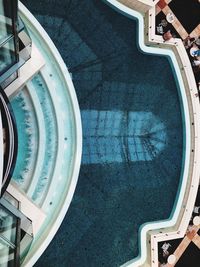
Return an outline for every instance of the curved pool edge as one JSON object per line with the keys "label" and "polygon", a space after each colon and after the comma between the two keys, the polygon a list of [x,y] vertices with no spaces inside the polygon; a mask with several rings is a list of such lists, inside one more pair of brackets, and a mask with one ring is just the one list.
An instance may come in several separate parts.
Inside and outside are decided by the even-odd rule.
{"label": "curved pool edge", "polygon": [[[162,39],[156,38],[149,34],[149,27],[144,23],[145,18],[142,14],[134,10],[115,0],[102,0],[107,4],[122,14],[130,18],[138,21],[138,44],[140,49],[144,52],[150,54],[163,55],[169,58],[175,72],[175,77],[177,80],[179,92],[182,104],[182,113],[183,121],[186,132],[184,133],[185,137],[185,143],[183,149],[185,148],[185,152],[183,156],[182,168],[182,181],[178,191],[175,204],[171,215],[168,220],[152,223],[147,223],[141,226],[140,231],[140,255],[136,258],[122,265],[125,266],[139,266],[145,263],[153,266],[157,266],[158,260],[156,249],[157,242],[166,234],[171,235],[176,238],[183,236],[187,227],[190,217],[190,213],[195,201],[200,175],[200,167],[196,163],[199,156],[200,146],[200,142],[198,140],[200,125],[200,118],[195,114],[200,114],[200,107],[198,98],[196,96],[197,90],[194,78],[187,82],[193,85],[188,88],[184,84],[183,72],[187,70],[184,66],[179,66],[178,61],[181,56],[180,50],[184,48],[181,40],[173,43],[167,42],[164,45]],[[149,35],[150,41],[145,40],[145,30]],[[150,256],[151,250],[156,252]],[[150,27],[153,33],[154,28]],[[162,234],[159,232],[162,227]],[[148,241],[149,241],[151,241],[151,248]],[[152,20],[154,14],[151,13]],[[192,66],[188,66],[189,71]],[[191,126],[193,121],[194,126]],[[160,46],[158,48],[154,46]],[[178,51],[174,51],[175,48]]]}
{"label": "curved pool edge", "polygon": [[76,136],[75,137],[75,151],[73,164],[70,182],[69,191],[65,192],[65,196],[62,202],[59,207],[59,215],[55,217],[48,233],[42,240],[36,242],[29,252],[24,261],[22,266],[33,266],[38,259],[47,247],[53,238],[61,224],[65,216],[70,204],[77,184],[80,167],[82,150],[82,131],[80,111],[74,87],[68,70],[57,49],[48,35],[39,23],[35,18],[22,3],[19,3],[19,8],[20,12],[26,19],[37,31],[39,33],[42,40],[48,47],[51,53],[56,61],[59,68],[60,74],[66,86],[65,86],[68,91],[70,98],[71,104],[73,108],[73,115],[75,127]]}

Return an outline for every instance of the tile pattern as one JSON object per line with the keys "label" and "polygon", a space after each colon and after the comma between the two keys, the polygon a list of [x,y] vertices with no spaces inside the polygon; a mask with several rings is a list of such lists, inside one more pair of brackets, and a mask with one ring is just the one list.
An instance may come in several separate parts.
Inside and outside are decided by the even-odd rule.
{"label": "tile pattern", "polygon": [[[176,258],[176,262],[178,261],[183,254],[187,248],[189,246],[190,242],[198,243],[200,238],[198,234],[199,226],[194,226],[194,225],[188,229],[187,233],[183,239],[181,243],[177,248],[173,254],[174,254]],[[169,264],[168,263],[167,267],[170,267],[175,265]]]}
{"label": "tile pattern", "polygon": [[187,32],[186,30],[176,16],[170,8],[168,4],[172,1],[176,1],[174,0],[161,0],[157,3],[156,8],[156,15],[160,13],[162,11],[166,16],[168,13],[172,13],[174,16],[174,22],[173,20],[172,24],[175,29],[179,34],[183,40],[189,35],[192,37],[196,37],[200,36],[200,24],[190,32]]}

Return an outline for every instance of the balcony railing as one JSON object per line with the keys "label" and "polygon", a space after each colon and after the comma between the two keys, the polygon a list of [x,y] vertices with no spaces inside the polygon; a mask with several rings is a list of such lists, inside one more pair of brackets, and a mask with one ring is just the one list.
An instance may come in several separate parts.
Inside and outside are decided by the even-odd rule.
{"label": "balcony railing", "polygon": [[32,223],[24,214],[19,211],[19,202],[6,192],[3,198],[0,199],[0,266],[16,267],[20,266],[21,262],[22,262],[24,257],[29,249],[32,242],[33,236],[32,227]]}

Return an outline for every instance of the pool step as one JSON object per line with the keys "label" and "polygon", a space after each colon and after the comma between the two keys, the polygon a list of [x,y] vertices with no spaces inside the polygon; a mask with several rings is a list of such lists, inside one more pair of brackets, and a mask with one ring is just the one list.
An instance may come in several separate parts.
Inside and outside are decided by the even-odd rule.
{"label": "pool step", "polygon": [[[65,131],[63,131],[63,120],[70,120],[69,114],[63,112],[60,108],[60,100],[57,94],[56,87],[57,85],[54,81],[54,79],[47,69],[43,69],[31,80],[28,81],[22,92],[26,94],[32,104],[29,111],[32,115],[30,116],[35,116],[35,123],[30,127],[37,130],[37,136],[32,138],[37,138],[37,142],[34,142],[34,154],[29,156],[32,160],[30,165],[23,167],[27,170],[26,173],[19,169],[18,171],[18,175],[22,173],[24,180],[21,182],[20,187],[38,206],[48,207],[55,190],[55,183],[51,182],[59,179],[63,163],[62,155],[65,153],[67,139]],[[26,156],[24,154],[24,160],[26,160]],[[15,178],[19,184],[19,179]]]}
{"label": "pool step", "polygon": [[29,81],[26,85],[26,87],[32,99],[35,109],[38,127],[39,136],[38,137],[38,145],[37,154],[36,163],[34,167],[34,171],[30,182],[29,181],[29,186],[27,190],[27,193],[29,197],[32,197],[33,194],[39,178],[42,171],[42,164],[41,164],[44,160],[45,155],[45,151],[46,135],[44,129],[44,116],[40,102],[37,94],[33,85],[31,81]]}
{"label": "pool step", "polygon": [[51,181],[53,171],[55,167],[54,165],[57,143],[57,127],[55,115],[54,104],[52,100],[51,95],[49,92],[49,85],[47,87],[43,77],[40,72],[39,74],[35,76],[33,80],[29,82],[29,87],[35,93],[34,97],[38,99],[38,106],[40,106],[40,113],[37,112],[38,121],[41,119],[39,132],[42,134],[39,137],[39,152],[40,156],[35,167],[35,174],[32,178],[32,182],[30,188],[29,186],[28,194],[33,200],[36,204],[41,205],[42,202]]}
{"label": "pool step", "polygon": [[[32,198],[35,203],[40,206],[43,202],[55,171],[57,148],[57,124],[56,117],[60,114],[56,114],[52,97],[56,97],[55,95],[49,92],[50,85],[46,85],[46,80],[40,72],[33,79],[28,81],[22,91],[16,97],[14,106],[23,109],[30,114],[31,119],[27,122],[23,120],[27,120],[24,114],[21,119],[23,121],[23,125],[30,124],[30,130],[28,129],[31,133],[32,138],[28,143],[35,143],[30,147],[34,147],[34,151],[31,151],[29,157],[31,162],[28,161],[28,156],[21,151],[20,155],[23,155],[23,160],[29,162],[23,165],[19,165],[16,171],[14,179],[19,185],[22,190],[26,192],[29,197]],[[33,130],[37,129],[37,135],[33,135]],[[25,134],[29,136],[29,131]]]}
{"label": "pool step", "polygon": [[55,114],[54,119],[55,117],[55,121],[57,132],[57,143],[56,150],[54,153],[55,158],[54,159],[54,165],[52,169],[52,175],[53,176],[49,177],[48,186],[45,191],[43,195],[44,195],[40,202],[40,205],[44,208],[42,209],[46,209],[52,201],[52,195],[54,194],[55,190],[55,184],[51,182],[57,180],[58,180],[61,172],[63,160],[62,155],[65,153],[63,153],[65,146],[65,140],[63,128],[63,117],[61,116],[67,116],[67,114],[63,114],[61,109],[60,108],[59,100],[56,88],[57,85],[53,82],[54,78],[50,75],[49,74],[48,69],[43,68],[40,72],[41,75],[44,80],[45,83],[52,101]]}

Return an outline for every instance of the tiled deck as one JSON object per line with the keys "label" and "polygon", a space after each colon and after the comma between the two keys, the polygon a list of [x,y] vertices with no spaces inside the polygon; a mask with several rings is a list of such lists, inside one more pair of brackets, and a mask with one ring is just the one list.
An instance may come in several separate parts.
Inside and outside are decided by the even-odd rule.
{"label": "tiled deck", "polygon": [[[186,28],[191,29],[192,29],[191,32],[188,32],[181,23],[181,22],[177,17],[175,13],[177,13],[170,8],[176,9],[180,7],[175,7],[175,0],[160,0],[157,4],[155,8],[156,20],[156,34],[162,35],[162,29],[164,33],[168,30],[172,31],[171,32],[173,37],[177,37],[183,39],[181,40],[186,40],[187,37],[191,38],[195,38],[197,40],[200,36],[200,23],[197,22],[195,17],[193,24],[191,24],[196,26],[194,28],[188,27]],[[195,60],[199,60],[199,57],[195,58],[190,55],[190,48],[193,46],[189,47],[185,47],[189,57],[192,67],[196,81],[199,92],[199,97],[200,95],[200,66],[195,64],[197,64]],[[160,34],[158,31],[162,21],[166,21],[165,22],[168,26],[162,27]],[[167,15],[172,13],[173,19],[171,23],[167,19]],[[186,19],[191,18],[192,21],[192,15],[194,15],[196,11],[192,10],[193,14],[192,14],[188,17],[186,17]],[[193,7],[194,2],[191,1],[191,9],[195,7]],[[181,17],[182,21],[184,16],[180,16],[180,9],[179,12],[178,16]],[[199,6],[199,15],[200,13],[200,4]],[[184,23],[185,27],[186,27],[187,23]],[[169,5],[172,4],[173,2],[173,5]],[[197,48],[198,50],[198,45]]]}

